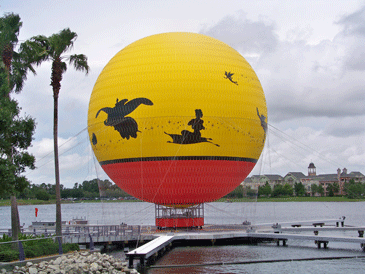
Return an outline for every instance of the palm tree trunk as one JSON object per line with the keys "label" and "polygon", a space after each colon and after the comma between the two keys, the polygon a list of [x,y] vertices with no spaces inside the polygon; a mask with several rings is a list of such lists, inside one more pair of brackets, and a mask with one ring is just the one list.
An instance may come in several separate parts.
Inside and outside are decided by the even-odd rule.
{"label": "palm tree trunk", "polygon": [[54,150],[55,172],[55,178],[56,186],[55,190],[56,194],[56,236],[62,236],[62,226],[61,209],[61,205],[60,184],[59,166],[58,149],[58,96],[59,92],[54,92],[54,128],[53,132],[54,136]]}
{"label": "palm tree trunk", "polygon": [[12,239],[13,241],[17,241],[19,236],[20,231],[20,227],[18,209],[17,204],[16,197],[15,195],[11,195],[11,215],[12,233]]}

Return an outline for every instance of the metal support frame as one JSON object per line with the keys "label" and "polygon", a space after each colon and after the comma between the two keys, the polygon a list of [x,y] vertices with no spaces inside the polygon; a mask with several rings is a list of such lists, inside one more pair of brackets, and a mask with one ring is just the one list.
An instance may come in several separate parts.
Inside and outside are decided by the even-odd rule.
{"label": "metal support frame", "polygon": [[186,207],[173,207],[155,204],[155,217],[158,218],[204,218],[204,204],[192,205],[194,206]]}
{"label": "metal support frame", "polygon": [[176,207],[160,205],[156,204],[155,206],[155,210],[156,226],[159,228],[171,228],[196,227],[200,227],[204,225],[204,204],[193,205],[188,207]]}

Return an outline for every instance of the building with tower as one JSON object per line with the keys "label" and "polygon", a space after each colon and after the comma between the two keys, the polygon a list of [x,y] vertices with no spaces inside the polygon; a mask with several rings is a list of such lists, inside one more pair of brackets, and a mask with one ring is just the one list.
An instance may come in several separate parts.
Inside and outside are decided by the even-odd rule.
{"label": "building with tower", "polygon": [[259,186],[264,186],[267,181],[272,188],[277,184],[283,184],[283,185],[287,183],[294,187],[296,183],[302,183],[304,187],[307,195],[313,196],[311,195],[319,196],[319,193],[312,193],[312,185],[315,185],[321,189],[323,188],[323,195],[327,197],[334,188],[329,187],[330,185],[338,187],[338,192],[334,193],[335,194],[344,195],[344,185],[350,181],[350,180],[354,180],[356,182],[360,182],[365,183],[365,176],[361,172],[355,171],[348,173],[346,168],[341,169],[339,168],[337,169],[337,173],[329,174],[316,174],[316,167],[312,161],[308,167],[308,175],[306,175],[301,172],[289,172],[283,177],[279,175],[275,174],[254,175],[251,177],[247,177],[242,183],[243,187],[249,187],[253,190],[258,191]]}

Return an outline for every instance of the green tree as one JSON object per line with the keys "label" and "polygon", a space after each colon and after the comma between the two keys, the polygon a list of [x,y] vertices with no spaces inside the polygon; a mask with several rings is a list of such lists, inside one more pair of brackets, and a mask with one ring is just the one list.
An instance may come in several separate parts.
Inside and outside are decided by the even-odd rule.
{"label": "green tree", "polygon": [[231,192],[225,196],[223,197],[226,198],[242,198],[243,196],[243,187],[244,186],[240,185]]}
{"label": "green tree", "polygon": [[300,183],[295,183],[294,186],[295,195],[298,196],[305,196],[306,193],[304,185],[303,186],[302,182],[298,182]]}
{"label": "green tree", "polygon": [[257,191],[253,190],[250,186],[246,186],[244,190],[244,193],[246,193],[246,197],[256,197],[258,195]]}
{"label": "green tree", "polygon": [[77,34],[68,28],[66,28],[59,32],[48,37],[41,35],[31,38],[28,43],[24,43],[22,49],[26,52],[30,52],[32,56],[38,56],[37,65],[39,65],[45,61],[52,61],[51,84],[53,90],[54,106],[54,126],[53,128],[54,144],[55,174],[56,190],[56,235],[60,236],[62,235],[61,214],[61,198],[60,183],[59,168],[58,145],[58,101],[63,73],[65,73],[67,69],[67,62],[71,65],[78,71],[84,71],[88,74],[89,68],[86,56],[82,54],[64,55],[67,52],[73,47],[74,43],[77,38]]}
{"label": "green tree", "polygon": [[50,194],[44,189],[39,189],[35,194],[36,199],[41,200],[48,201],[50,198]]}
{"label": "green tree", "polygon": [[20,108],[15,100],[11,99],[5,94],[9,92],[9,89],[7,83],[7,75],[1,68],[0,71],[0,129],[0,193],[8,193],[11,197],[11,207],[12,225],[13,241],[18,240],[18,235],[20,231],[18,209],[17,211],[16,194],[21,193],[29,184],[28,180],[22,174],[26,168],[34,169],[35,158],[26,151],[31,144],[32,138],[35,128],[35,121],[31,118],[29,116],[24,118],[19,117]]}
{"label": "green tree", "polygon": [[322,196],[324,196],[324,189],[322,185],[320,185],[322,184],[318,185],[317,189],[317,193],[318,193]]}
{"label": "green tree", "polygon": [[328,195],[329,197],[333,197],[334,196],[334,192],[332,184],[329,184],[327,187]]}
{"label": "green tree", "polygon": [[294,191],[292,186],[289,184],[287,183],[283,186],[282,193],[285,196],[293,196]]}
{"label": "green tree", "polygon": [[260,186],[258,189],[258,195],[260,196],[264,196],[268,197],[272,195],[272,191],[271,187],[267,181],[264,186]]}
{"label": "green tree", "polygon": [[97,179],[94,179],[90,181],[85,181],[82,183],[82,187],[85,192],[96,193],[97,195],[99,194],[99,190],[98,183]]}
{"label": "green tree", "polygon": [[[8,110],[11,117],[17,121],[18,126],[24,125],[18,116],[19,110],[17,103],[10,98],[10,94],[12,90],[20,92],[23,86],[28,70],[35,72],[32,66],[32,60],[24,57],[30,57],[22,51],[19,53],[14,50],[18,42],[18,37],[20,29],[22,25],[19,15],[9,13],[0,18],[0,34],[1,72],[1,82],[2,96],[4,100],[8,100],[10,102],[2,102],[2,106],[4,113],[6,103],[10,107]],[[12,233],[14,241],[18,239],[18,234],[20,230],[19,217],[16,198],[15,191],[11,191],[11,213]],[[15,163],[17,155],[13,155],[14,149],[13,147],[5,152],[7,154],[2,157],[6,158],[8,164]],[[4,140],[10,140],[7,144],[12,144],[12,138],[10,128],[3,134]],[[33,121],[33,129],[28,129],[33,135],[34,127],[34,121],[27,117],[23,122],[30,124],[30,120]],[[16,172],[16,170],[11,170],[11,172]],[[24,188],[15,188],[19,190]],[[16,177],[20,174],[18,173]]]}
{"label": "green tree", "polygon": [[278,184],[274,185],[274,186],[272,194],[273,197],[278,197],[282,195],[283,193],[283,186],[281,184]]}
{"label": "green tree", "polygon": [[355,182],[354,179],[351,179],[347,184],[346,182],[344,186],[344,190],[346,193],[346,197],[350,198],[351,199],[364,197],[365,193],[365,184],[360,182]]}
{"label": "green tree", "polygon": [[316,184],[311,184],[311,191],[313,197],[318,191],[318,185]]}
{"label": "green tree", "polygon": [[330,197],[332,197],[337,193],[339,192],[339,184],[336,182],[335,182],[332,184],[327,185],[327,189]]}

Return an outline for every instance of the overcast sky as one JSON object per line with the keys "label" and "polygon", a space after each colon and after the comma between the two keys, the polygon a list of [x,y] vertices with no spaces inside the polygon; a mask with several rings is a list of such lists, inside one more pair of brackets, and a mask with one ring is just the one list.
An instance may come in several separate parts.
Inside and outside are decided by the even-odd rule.
{"label": "overcast sky", "polygon": [[[79,35],[70,54],[81,53],[87,55],[91,71],[87,76],[80,72],[76,72],[70,66],[63,78],[59,101],[59,131],[61,183],[68,187],[96,177],[107,178],[94,158],[86,131],[88,102],[97,77],[108,61],[119,51],[134,41],[153,34],[178,31],[202,33],[218,39],[228,44],[241,53],[255,70],[262,84],[267,99],[269,129],[263,154],[250,176],[256,174],[279,174],[283,176],[292,171],[307,173],[308,164],[313,161],[317,168],[317,174],[336,173],[337,168],[365,172],[365,0],[314,1],[268,0],[246,1],[203,1],[199,0],[169,1],[128,0],[122,1],[42,0],[2,0],[0,4],[1,13],[12,12],[20,15],[23,23],[19,36],[20,42],[39,34],[48,36],[68,27]],[[24,112],[36,119],[37,126],[31,151],[37,158],[37,169],[26,174],[33,184],[54,183],[53,142],[53,100],[50,82],[50,63],[45,63],[38,67],[36,77],[30,74],[21,94],[15,96]]]}

